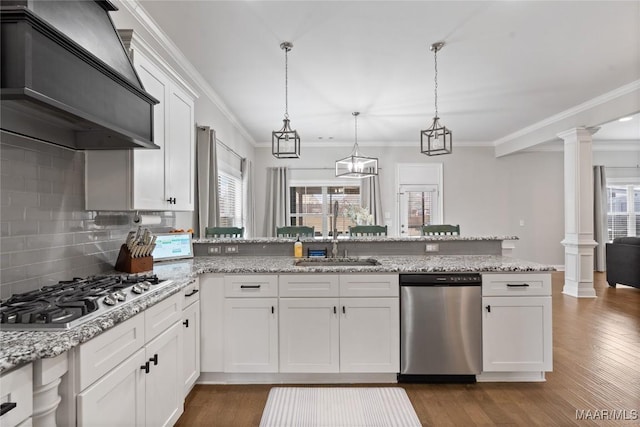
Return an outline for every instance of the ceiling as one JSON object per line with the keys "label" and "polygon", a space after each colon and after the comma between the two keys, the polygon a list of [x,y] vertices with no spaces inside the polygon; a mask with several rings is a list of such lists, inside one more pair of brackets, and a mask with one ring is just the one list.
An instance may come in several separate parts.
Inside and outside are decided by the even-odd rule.
{"label": "ceiling", "polygon": [[[438,108],[441,122],[453,131],[454,144],[489,145],[530,126],[634,82],[640,81],[640,1],[469,1],[140,1],[143,7],[205,79],[257,145],[270,144],[271,132],[281,127],[285,108],[284,53],[278,45],[285,40],[295,45],[289,54],[289,113],[292,127],[298,130],[303,144],[324,145],[354,142],[353,112],[358,110],[358,141],[362,144],[402,145],[419,143],[419,132],[430,125],[434,112],[434,57],[428,46],[439,40],[447,43],[438,54]],[[614,122],[594,135],[594,139],[606,137],[626,141],[640,141],[640,122],[637,116],[631,122]],[[602,125],[585,122],[585,126]]]}

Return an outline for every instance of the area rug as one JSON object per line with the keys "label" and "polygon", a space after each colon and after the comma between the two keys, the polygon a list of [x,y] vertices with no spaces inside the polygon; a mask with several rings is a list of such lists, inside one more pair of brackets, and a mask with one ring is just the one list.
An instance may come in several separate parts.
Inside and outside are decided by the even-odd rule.
{"label": "area rug", "polygon": [[404,389],[397,387],[333,387],[329,388],[321,387],[274,387],[270,391],[260,424],[261,427],[277,427],[291,426],[300,427],[358,427],[389,426],[422,426]]}

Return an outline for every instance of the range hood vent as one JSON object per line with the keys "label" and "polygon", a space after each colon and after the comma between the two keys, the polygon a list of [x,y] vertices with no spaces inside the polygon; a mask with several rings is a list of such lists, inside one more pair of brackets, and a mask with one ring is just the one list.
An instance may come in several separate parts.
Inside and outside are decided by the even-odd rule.
{"label": "range hood vent", "polygon": [[108,13],[118,9],[109,1],[87,1],[3,0],[1,9],[0,72],[0,128],[7,132],[79,150],[102,149],[160,148],[153,142],[153,107],[159,102],[144,90]]}

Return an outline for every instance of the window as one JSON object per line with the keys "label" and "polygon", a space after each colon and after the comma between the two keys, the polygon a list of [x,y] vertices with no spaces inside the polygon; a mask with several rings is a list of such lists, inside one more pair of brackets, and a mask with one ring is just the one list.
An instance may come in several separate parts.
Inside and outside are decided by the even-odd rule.
{"label": "window", "polygon": [[345,210],[348,205],[360,205],[360,186],[324,185],[299,185],[290,187],[290,220],[292,226],[314,226],[316,236],[332,236],[333,220],[333,211],[332,207],[337,200],[339,208],[339,213],[336,226],[339,235],[348,233],[348,227],[355,225],[351,220],[344,215]]}
{"label": "window", "polygon": [[218,176],[218,189],[220,217],[219,226],[224,227],[242,227],[242,181],[241,177],[234,174],[223,171],[219,169]]}
{"label": "window", "polygon": [[637,236],[640,229],[640,185],[632,185],[612,184],[607,186],[607,197],[608,213],[607,217],[608,227],[608,237],[610,242],[616,237]]}

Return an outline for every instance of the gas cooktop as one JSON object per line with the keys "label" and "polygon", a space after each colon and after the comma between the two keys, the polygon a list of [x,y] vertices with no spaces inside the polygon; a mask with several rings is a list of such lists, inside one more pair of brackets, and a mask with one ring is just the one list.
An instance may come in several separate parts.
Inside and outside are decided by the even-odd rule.
{"label": "gas cooktop", "polygon": [[77,278],[67,281],[62,281],[54,285],[43,287],[37,290],[14,295],[0,304],[0,330],[26,330],[33,331],[42,330],[47,331],[68,329],[82,324],[96,317],[118,308],[124,304],[142,297],[146,294],[162,288],[173,282],[169,280],[161,280],[155,275],[111,275],[107,276],[93,276],[86,278]]}

